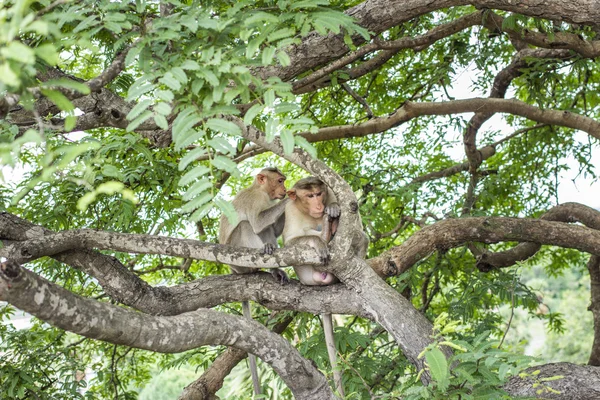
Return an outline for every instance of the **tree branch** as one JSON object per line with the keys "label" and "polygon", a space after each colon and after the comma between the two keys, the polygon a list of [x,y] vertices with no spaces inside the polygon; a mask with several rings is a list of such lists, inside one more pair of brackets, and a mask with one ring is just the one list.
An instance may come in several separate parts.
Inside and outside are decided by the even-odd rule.
{"label": "tree branch", "polygon": [[222,345],[231,346],[256,355],[273,367],[298,399],[335,399],[324,376],[292,346],[286,340],[255,321],[240,317],[204,309],[171,317],[153,316],[128,310],[108,304],[80,297],[30,272],[10,260],[0,265],[0,298],[54,326],[88,337],[116,344],[165,353],[176,353],[206,345]]}
{"label": "tree branch", "polygon": [[395,267],[394,274],[401,274],[420,260],[427,257],[436,250],[455,248],[468,242],[497,243],[505,241],[530,242],[576,249],[600,256],[600,232],[586,227],[570,225],[566,223],[525,218],[483,217],[466,218],[452,219],[437,222],[415,233],[401,245],[385,252],[379,256],[368,261],[371,267],[380,273],[385,270],[390,271],[390,263]]}
{"label": "tree branch", "polygon": [[[214,394],[222,387],[224,379],[239,362],[247,357],[248,353],[234,348],[229,348],[219,355],[197,380],[185,387],[178,400],[209,400],[214,399]],[[274,326],[271,330],[277,334],[281,334],[293,320],[293,316],[288,316]]]}
{"label": "tree branch", "polygon": [[[522,243],[508,250],[499,252],[491,252],[486,250],[477,255],[477,268],[484,272],[496,268],[508,267],[519,261],[523,261],[534,255],[540,249],[541,243]],[[570,223],[574,223],[578,222],[594,230],[600,230],[600,212],[590,207],[577,203],[570,202],[558,205],[551,209],[539,218],[542,220]]]}
{"label": "tree branch", "polygon": [[[209,308],[229,302],[238,302],[244,300],[252,300],[272,310],[292,310],[308,312],[315,314],[328,313],[357,315],[367,318],[372,318],[354,292],[342,285],[334,285],[327,288],[303,286],[294,282],[288,285],[281,285],[273,281],[270,274],[228,275],[206,277],[196,281],[170,287],[152,287],[120,263],[116,258],[90,250],[70,250],[52,256],[59,261],[84,272],[96,279],[110,297],[114,300],[144,312],[156,315],[174,315],[195,310],[199,308]],[[0,213],[0,239],[17,249],[19,242],[54,234],[53,232],[8,213]]]}
{"label": "tree branch", "polygon": [[274,250],[273,255],[264,254],[262,250],[207,243],[189,239],[183,239],[154,235],[131,234],[87,229],[81,229],[61,232],[46,236],[9,244],[0,250],[0,256],[22,262],[29,261],[44,256],[51,256],[66,251],[76,249],[99,249],[133,253],[156,254],[210,261],[249,267],[254,268],[276,268],[298,264],[321,265],[318,255],[307,246],[297,246]]}

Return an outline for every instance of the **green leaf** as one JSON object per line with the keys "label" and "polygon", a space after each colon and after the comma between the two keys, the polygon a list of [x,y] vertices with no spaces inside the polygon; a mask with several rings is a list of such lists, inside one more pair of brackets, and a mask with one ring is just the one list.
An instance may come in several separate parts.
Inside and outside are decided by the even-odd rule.
{"label": "green leaf", "polygon": [[191,221],[196,222],[208,214],[208,213],[213,207],[212,203],[208,203],[196,210],[189,218]]}
{"label": "green leaf", "polygon": [[144,49],[143,44],[138,44],[130,49],[127,54],[125,60],[125,66],[130,66],[142,51]]}
{"label": "green leaf", "polygon": [[134,106],[127,115],[127,120],[132,120],[139,116],[143,112],[154,102],[150,99],[146,99],[141,101]]}
{"label": "green leaf", "polygon": [[270,107],[272,107],[274,106],[275,98],[275,93],[273,89],[267,89],[269,90],[265,91],[264,96],[265,104]]}
{"label": "green leaf", "polygon": [[215,167],[221,170],[225,171],[229,173],[236,178],[240,178],[240,173],[237,168],[237,164],[230,159],[221,155],[217,155],[211,160],[211,164]]}
{"label": "green leaf", "polygon": [[205,192],[199,196],[190,201],[186,203],[182,206],[182,212],[187,213],[189,213],[211,200],[213,197],[212,193],[209,191],[210,192]]}
{"label": "green leaf", "polygon": [[165,116],[160,114],[155,114],[154,116],[154,120],[157,126],[164,130],[168,130],[168,122]]}
{"label": "green leaf", "polygon": [[147,82],[143,80],[138,80],[130,87],[128,91],[128,95],[125,101],[133,101],[138,99],[141,95],[146,93],[154,89],[155,85]]}
{"label": "green leaf", "polygon": [[133,131],[137,128],[143,123],[151,117],[154,115],[151,111],[147,110],[148,111],[145,111],[138,117],[129,123],[126,129],[127,133]]}
{"label": "green leaf", "polygon": [[102,174],[107,177],[117,178],[117,179],[121,180],[123,179],[123,175],[119,170],[118,168],[113,165],[108,164],[104,164],[102,168]]}
{"label": "green leaf", "polygon": [[166,103],[162,102],[160,102],[154,107],[154,111],[155,111],[160,114],[166,116],[170,114],[172,110],[170,105]]}
{"label": "green leaf", "polygon": [[172,91],[168,90],[159,90],[157,91],[156,92],[156,96],[160,99],[167,103],[169,103],[173,101],[174,99],[174,95]]}
{"label": "green leaf", "polygon": [[185,60],[181,66],[181,69],[186,70],[198,70],[200,69],[200,65],[195,61],[191,60],[187,59],[189,60]]}
{"label": "green leaf", "polygon": [[199,76],[204,78],[210,85],[214,87],[219,86],[220,82],[218,78],[214,72],[210,70],[206,69],[202,69],[197,72]]}
{"label": "green leaf", "polygon": [[41,36],[47,36],[49,33],[49,25],[46,21],[40,20],[36,20],[26,26],[23,30],[25,32],[34,32]]}
{"label": "green leaf", "polygon": [[238,214],[235,209],[231,203],[217,197],[214,201],[215,203],[221,210],[228,220],[231,225],[236,226],[239,220]]}
{"label": "green leaf", "polygon": [[279,23],[279,19],[274,15],[262,11],[258,11],[249,17],[244,19],[244,24],[247,26],[255,26],[253,25],[263,26],[264,23],[277,24]]}
{"label": "green leaf", "polygon": [[302,1],[294,2],[289,6],[291,10],[315,8],[319,6],[324,6],[329,5],[329,2],[325,0],[304,0],[306,1]]}
{"label": "green leaf", "polygon": [[164,84],[171,89],[175,91],[177,91],[181,88],[181,84],[179,80],[177,80],[171,72],[168,72],[163,75],[158,81]]}
{"label": "green leaf", "polygon": [[35,51],[35,55],[44,61],[51,66],[54,66],[58,64],[60,60],[58,53],[54,45],[46,43],[36,47],[34,50]]}
{"label": "green leaf", "polygon": [[175,78],[180,82],[183,84],[186,84],[188,80],[187,76],[183,69],[179,67],[174,67],[170,71]]}
{"label": "green leaf", "polygon": [[19,86],[21,82],[19,76],[15,74],[8,63],[3,63],[5,64],[0,64],[0,80],[9,86]]}
{"label": "green leaf", "polygon": [[57,107],[63,111],[73,111],[75,108],[69,99],[60,92],[56,90],[45,89],[41,89],[42,94],[55,104]]}
{"label": "green leaf", "polygon": [[189,171],[184,175],[181,177],[178,183],[179,186],[184,186],[199,178],[200,177],[205,175],[210,172],[210,168],[209,168],[205,166],[198,166]]}
{"label": "green leaf", "polygon": [[281,66],[286,67],[290,65],[291,65],[291,60],[287,53],[284,51],[279,51],[278,53],[277,51],[277,56],[278,60],[281,65]]}
{"label": "green leaf", "polygon": [[65,117],[64,128],[65,132],[71,132],[76,126],[77,120],[77,116],[73,115],[68,115]]}
{"label": "green leaf", "polygon": [[201,129],[196,129],[194,128],[187,133],[181,136],[179,136],[176,142],[175,147],[176,150],[180,150],[196,143],[205,136],[205,131]]}
{"label": "green leaf", "polygon": [[260,114],[263,110],[264,109],[264,105],[258,103],[256,104],[255,104],[248,110],[244,116],[244,124],[247,125],[252,125],[255,117]]}
{"label": "green leaf", "polygon": [[284,38],[290,37],[295,35],[296,32],[295,29],[289,28],[282,28],[268,35],[267,40],[270,42],[274,42]]}
{"label": "green leaf", "polygon": [[430,370],[432,377],[439,385],[441,390],[445,390],[447,387],[449,382],[448,381],[449,376],[448,365],[446,358],[439,348],[433,348],[425,354],[426,360]]}
{"label": "green leaf", "polygon": [[178,167],[179,170],[182,171],[192,162],[196,160],[198,158],[206,154],[206,150],[204,148],[198,147],[188,152],[180,161]]}
{"label": "green leaf", "polygon": [[212,148],[221,153],[226,154],[233,154],[235,153],[235,149],[228,141],[221,137],[216,136],[211,139],[207,142]]}
{"label": "green leaf", "polygon": [[184,138],[188,131],[203,120],[198,116],[194,107],[188,107],[178,114],[173,123],[172,130],[173,134],[173,138],[176,142]]}
{"label": "green leaf", "polygon": [[197,182],[192,185],[185,193],[182,198],[184,201],[188,201],[204,192],[208,189],[212,187],[211,181],[205,178],[203,178]]}
{"label": "green leaf", "polygon": [[279,120],[276,118],[269,118],[266,123],[265,132],[265,138],[268,142],[272,142],[274,138],[278,132],[279,124]]}
{"label": "green leaf", "polygon": [[272,63],[276,50],[276,48],[270,46],[262,50],[262,65],[269,65]]}
{"label": "green leaf", "polygon": [[192,33],[196,33],[198,29],[198,23],[194,17],[188,15],[184,15],[179,21],[182,25],[188,28]]}
{"label": "green leaf", "polygon": [[281,133],[280,137],[283,147],[284,151],[286,155],[290,155],[293,152],[295,143],[294,136],[292,132],[286,129],[284,129]]}
{"label": "green leaf", "polygon": [[0,54],[7,58],[26,64],[33,65],[35,62],[35,54],[34,50],[20,42],[14,41],[8,44],[7,46],[0,48]]}
{"label": "green leaf", "polygon": [[94,14],[90,16],[81,21],[73,31],[73,33],[76,33],[98,24],[100,22],[96,20],[96,15]]}
{"label": "green leaf", "polygon": [[300,110],[300,107],[296,104],[287,102],[283,102],[278,104],[274,107],[274,112],[278,114],[285,113],[287,113]]}
{"label": "green leaf", "polygon": [[249,59],[253,59],[255,56],[258,50],[264,39],[264,38],[260,37],[259,38],[251,40],[246,47],[245,57]]}
{"label": "green leaf", "polygon": [[214,131],[237,136],[241,135],[241,130],[239,126],[232,122],[221,119],[212,118],[206,121],[205,124],[206,127]]}

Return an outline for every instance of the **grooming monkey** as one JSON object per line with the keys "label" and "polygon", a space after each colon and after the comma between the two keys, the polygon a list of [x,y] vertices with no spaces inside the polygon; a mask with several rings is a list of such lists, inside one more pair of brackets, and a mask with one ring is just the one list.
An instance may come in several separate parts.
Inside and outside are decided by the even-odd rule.
{"label": "grooming monkey", "polygon": [[[285,220],[284,213],[287,200],[283,200],[286,195],[285,181],[286,177],[278,168],[264,168],[256,176],[252,185],[238,193],[232,202],[233,206],[238,214],[238,223],[234,227],[224,215],[220,218],[219,237],[219,243],[250,248],[262,248],[266,254],[271,254],[277,246],[277,237],[282,233]],[[260,395],[261,391],[255,356],[249,353],[249,361],[255,395]],[[233,274],[247,274],[257,272],[257,269],[245,267],[230,265]],[[284,271],[277,269],[270,269],[271,273],[278,282],[283,283],[288,282],[288,278]],[[247,318],[252,319],[249,302],[243,300],[242,305],[243,315]]]}
{"label": "grooming monkey", "polygon": [[[285,246],[300,244],[307,244],[317,250],[322,262],[327,263],[329,256],[327,244],[337,229],[340,208],[333,194],[321,180],[315,177],[308,177],[298,181],[287,193],[290,200],[286,205],[283,238]],[[322,314],[326,345],[336,387],[340,395],[344,396],[341,373],[337,368],[337,358],[333,332],[333,327],[331,314]],[[308,285],[328,285],[339,281],[332,273],[319,271],[308,264],[293,267],[301,283]],[[357,244],[357,255],[365,257],[368,241],[363,233],[361,242]]]}

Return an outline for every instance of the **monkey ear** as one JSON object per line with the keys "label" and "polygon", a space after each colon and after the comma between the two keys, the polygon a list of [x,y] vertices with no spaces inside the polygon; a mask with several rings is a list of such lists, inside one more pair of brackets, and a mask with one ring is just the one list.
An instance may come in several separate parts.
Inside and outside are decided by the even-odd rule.
{"label": "monkey ear", "polygon": [[267,176],[265,174],[261,174],[259,173],[256,177],[257,180],[259,184],[264,184],[266,182]]}
{"label": "monkey ear", "polygon": [[296,194],[296,190],[295,189],[291,189],[287,191],[287,196],[293,201],[295,201],[297,196]]}

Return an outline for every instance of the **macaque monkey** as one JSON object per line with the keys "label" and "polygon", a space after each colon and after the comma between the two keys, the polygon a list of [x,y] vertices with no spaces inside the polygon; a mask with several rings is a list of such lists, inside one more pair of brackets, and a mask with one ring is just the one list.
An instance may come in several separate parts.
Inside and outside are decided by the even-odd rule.
{"label": "macaque monkey", "polygon": [[[307,244],[317,250],[322,262],[326,263],[329,258],[327,243],[338,226],[335,218],[339,217],[340,209],[333,194],[321,180],[315,177],[309,177],[300,180],[287,193],[290,200],[286,206],[283,239],[286,246],[298,244]],[[333,327],[331,314],[322,314],[326,344],[336,386],[339,394],[344,397],[341,372],[337,368],[337,358],[333,332]],[[293,267],[301,283],[308,285],[328,285],[339,281],[332,273],[319,271],[307,264]]]}
{"label": "macaque monkey", "polygon": [[[271,254],[277,246],[277,237],[282,233],[285,220],[284,214],[287,200],[283,200],[286,195],[285,181],[286,177],[278,168],[264,168],[256,176],[252,185],[238,193],[232,202],[233,206],[238,214],[238,222],[235,226],[229,223],[228,219],[223,215],[220,220],[219,243],[250,248],[262,248],[266,254]],[[256,364],[256,357],[249,353],[249,361],[255,395],[261,395],[260,384]],[[233,274],[247,274],[259,271],[253,268],[230,265]],[[278,282],[283,283],[288,282],[288,278],[284,271],[277,269],[270,269],[271,273]],[[249,302],[243,300],[242,305],[243,315],[247,318],[252,319]]]}

